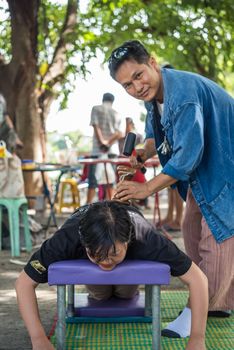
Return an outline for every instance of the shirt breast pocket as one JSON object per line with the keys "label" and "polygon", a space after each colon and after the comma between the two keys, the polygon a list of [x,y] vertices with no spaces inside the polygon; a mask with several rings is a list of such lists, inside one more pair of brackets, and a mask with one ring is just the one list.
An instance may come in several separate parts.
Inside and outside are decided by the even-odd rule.
{"label": "shirt breast pocket", "polygon": [[226,183],[216,198],[210,202],[209,203],[212,209],[212,211],[219,219],[230,231],[234,231],[234,212],[233,208],[234,198],[234,186],[228,183]]}

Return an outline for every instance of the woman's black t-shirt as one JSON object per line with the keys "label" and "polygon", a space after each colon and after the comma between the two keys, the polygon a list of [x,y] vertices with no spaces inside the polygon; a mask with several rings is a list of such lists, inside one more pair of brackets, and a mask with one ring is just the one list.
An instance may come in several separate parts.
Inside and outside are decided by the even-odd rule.
{"label": "woman's black t-shirt", "polygon": [[[127,250],[126,259],[137,260],[147,260],[167,263],[170,267],[172,276],[180,276],[186,273],[189,269],[192,263],[191,259],[185,254],[171,241],[161,234],[139,213],[134,209],[128,206],[128,211],[135,229],[135,236],[129,245]],[[82,211],[78,209],[64,224],[52,237],[44,242],[39,250],[33,254],[24,269],[28,276],[38,283],[46,283],[48,280],[48,268],[51,263],[62,260],[81,259],[88,259],[85,249],[81,244],[79,234],[79,222]]]}

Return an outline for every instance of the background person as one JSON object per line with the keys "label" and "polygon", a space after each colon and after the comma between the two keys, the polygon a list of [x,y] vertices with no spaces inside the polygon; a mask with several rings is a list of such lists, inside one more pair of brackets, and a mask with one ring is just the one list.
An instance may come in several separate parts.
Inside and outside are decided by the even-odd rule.
{"label": "background person", "polygon": [[161,220],[161,225],[168,231],[179,231],[181,230],[181,226],[183,214],[183,200],[180,196],[178,192],[177,188],[174,188],[168,187],[168,208],[167,213],[164,219]]}
{"label": "background person", "polygon": [[6,101],[3,95],[0,92],[0,140],[2,140],[6,143],[6,147],[9,152],[11,153],[15,153],[15,152],[23,147],[23,144],[16,132],[13,124],[7,112],[7,108]]}
{"label": "background person", "polygon": [[143,143],[144,142],[143,135],[140,134],[137,130],[134,123],[133,119],[129,117],[126,117],[125,120],[125,131],[124,136],[119,139],[119,151],[120,155],[122,154],[125,140],[126,137],[129,132],[132,132],[136,134],[136,138],[135,145],[136,146]]}
{"label": "background person", "polygon": [[[144,198],[175,183],[181,195],[186,201],[186,208],[184,221],[182,226],[186,251],[192,260],[197,263],[208,278],[209,286],[209,314],[230,316],[229,310],[234,308],[234,217],[233,213],[234,193],[234,100],[227,92],[211,80],[196,74],[170,69],[160,68],[154,57],[150,55],[144,46],[139,41],[133,40],[124,43],[113,51],[109,60],[110,75],[132,96],[144,101],[147,109],[146,130],[146,137],[149,141],[145,143],[144,149],[137,151],[143,162],[157,152],[163,168],[161,173],[146,183],[141,184],[130,181],[122,181],[117,186],[116,198],[123,200]],[[132,157],[132,165],[136,167],[143,166],[137,162],[136,157]],[[164,106],[162,115],[158,114],[157,104]],[[181,330],[187,321],[181,320]],[[155,142],[155,151],[152,147],[152,138]],[[180,334],[180,326],[177,333]]]}
{"label": "background person", "polygon": [[[17,297],[20,311],[32,341],[33,349],[53,349],[47,337],[40,321],[35,290],[39,283],[44,283],[48,281],[48,266],[53,262],[70,259],[89,259],[103,270],[112,270],[125,259],[135,260],[136,259],[157,261],[169,264],[172,275],[177,276],[188,286],[190,294],[190,305],[192,312],[192,324],[187,322],[187,333],[191,331],[191,336],[186,347],[187,350],[205,350],[205,334],[208,300],[207,279],[198,267],[172,242],[157,232],[153,226],[149,223],[137,209],[121,202],[109,201],[102,201],[79,208],[52,237],[44,242],[39,250],[34,253],[18,278],[16,284]],[[138,286],[121,286],[96,285],[87,287],[91,297],[100,300],[107,299],[114,295],[121,298],[131,298],[136,294]],[[191,313],[190,308],[186,308],[183,312],[184,317]]]}
{"label": "background person", "polygon": [[[122,135],[120,129],[121,121],[116,111],[112,107],[114,100],[114,96],[110,93],[104,93],[102,101],[102,105],[95,106],[92,108],[90,126],[91,124],[94,130],[93,135],[93,139],[92,158],[99,158],[105,154],[110,158],[117,157],[119,153],[118,142]],[[93,202],[98,185],[96,175],[96,165],[90,165],[88,173],[88,184],[87,203]],[[113,183],[106,192],[110,194],[110,199],[112,198],[113,192]]]}

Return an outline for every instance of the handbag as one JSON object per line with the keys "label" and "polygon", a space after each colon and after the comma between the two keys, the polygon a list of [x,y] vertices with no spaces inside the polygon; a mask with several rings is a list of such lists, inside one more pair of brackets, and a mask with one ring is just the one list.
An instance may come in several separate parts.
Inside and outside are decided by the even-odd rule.
{"label": "handbag", "polygon": [[[21,198],[25,196],[24,187],[24,182],[23,175],[21,167],[21,161],[17,155],[13,154],[6,150],[6,152],[1,152],[4,157],[0,157],[0,198]],[[0,141],[0,144],[3,145],[2,141]]]}

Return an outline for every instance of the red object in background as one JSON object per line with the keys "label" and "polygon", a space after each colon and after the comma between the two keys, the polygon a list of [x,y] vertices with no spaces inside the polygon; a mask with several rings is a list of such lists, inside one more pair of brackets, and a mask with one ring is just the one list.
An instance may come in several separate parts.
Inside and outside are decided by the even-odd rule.
{"label": "red object in background", "polygon": [[146,182],[145,175],[140,171],[142,170],[137,169],[136,172],[131,181],[135,181],[141,183],[142,183]]}
{"label": "red object in background", "polygon": [[81,177],[81,181],[85,181],[88,177],[88,165],[84,165],[83,170]]}
{"label": "red object in background", "polygon": [[132,156],[136,156],[136,154],[137,154],[135,149],[133,149],[132,154]]}
{"label": "red object in background", "polygon": [[[137,169],[136,172],[131,180],[131,181],[135,181],[141,183],[147,182],[146,181],[146,180],[145,176],[140,169]],[[116,170],[116,173],[117,183],[119,180],[118,172]],[[117,165],[127,165],[124,163],[120,163]],[[133,153],[135,151],[134,149]]]}

